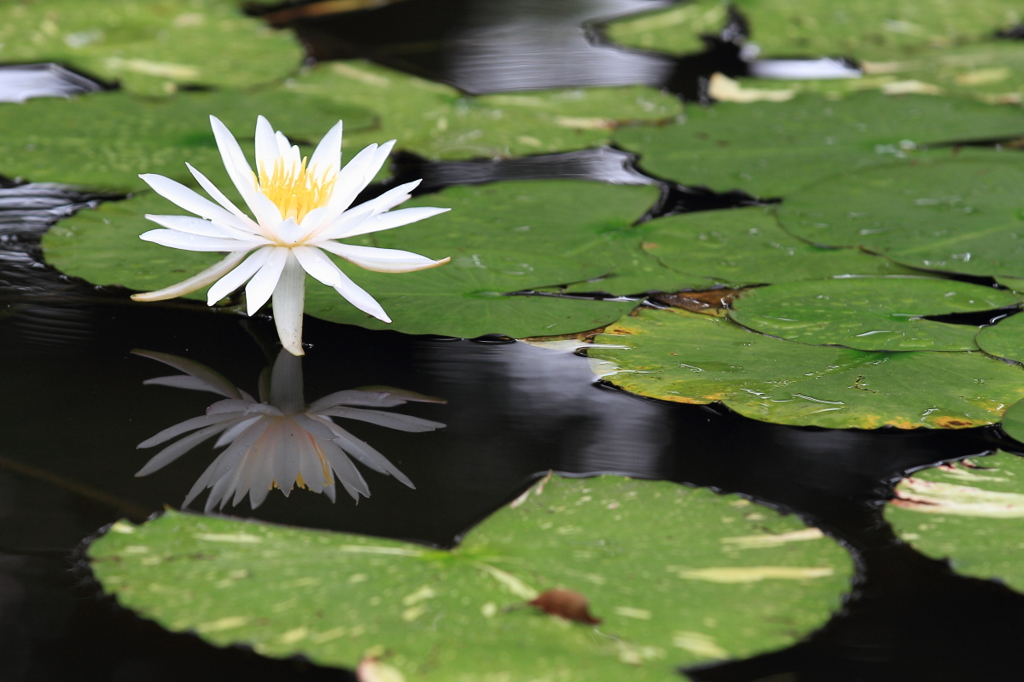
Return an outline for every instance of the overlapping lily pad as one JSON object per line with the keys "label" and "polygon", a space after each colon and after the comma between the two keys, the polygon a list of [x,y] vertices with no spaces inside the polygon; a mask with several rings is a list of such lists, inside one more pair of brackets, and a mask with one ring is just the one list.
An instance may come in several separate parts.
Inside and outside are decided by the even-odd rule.
{"label": "overlapping lily pad", "polygon": [[[509,295],[505,294],[598,277],[614,269],[623,245],[638,252],[639,231],[631,225],[656,198],[657,190],[646,186],[614,186],[582,181],[504,182],[486,186],[454,188],[404,204],[452,207],[452,211],[423,222],[359,238],[352,243],[408,250],[435,258],[452,257],[452,262],[439,268],[406,274],[375,273],[340,263],[355,281],[377,298],[394,321],[390,326],[363,314],[327,286],[308,280],[306,313],[331,321],[407,332],[472,337],[495,332],[517,337],[570,333],[602,327],[633,308],[634,303]],[[169,249],[139,240],[138,235],[153,227],[143,214],[179,214],[183,211],[149,192],[128,201],[105,204],[94,211],[84,211],[57,224],[43,239],[46,261],[66,273],[100,285],[119,284],[139,291],[166,287],[205,268],[223,256]]]}
{"label": "overlapping lily pad", "polygon": [[43,182],[56,182],[98,189],[133,191],[147,187],[137,176],[141,173],[159,173],[195,186],[185,164],[186,160],[232,194],[211,130],[209,116],[216,115],[239,137],[251,141],[257,114],[262,114],[287,135],[307,145],[314,143],[341,118],[350,132],[371,127],[374,119],[371,112],[358,106],[334,102],[326,98],[275,90],[246,91],[183,92],[169,98],[144,98],[125,92],[100,92],[68,100],[39,99],[19,104],[0,104],[0,125],[6,133],[0,139],[0,174]]}
{"label": "overlapping lily pad", "polygon": [[161,96],[174,92],[178,85],[243,87],[281,80],[300,66],[305,52],[292,33],[271,30],[263,21],[245,16],[236,0],[129,0],[110,3],[104,0],[49,0],[45,2],[11,2],[0,5],[0,62],[62,62],[109,81],[117,81],[132,91]]}
{"label": "overlapping lily pad", "polygon": [[[484,521],[451,552],[371,537],[319,532],[169,512],[138,527],[120,521],[88,550],[95,576],[124,605],[174,631],[192,630],[216,645],[243,643],[270,657],[302,654],[318,664],[352,668],[364,657],[374,657],[411,679],[480,681],[497,679],[620,680],[675,680],[677,665],[712,659],[743,656],[791,644],[826,621],[848,586],[852,566],[844,551],[814,529],[739,498],[662,483],[603,477],[591,479],[555,479]],[[531,609],[525,603],[550,589],[570,590],[585,598],[597,624],[571,621]]]}
{"label": "overlapping lily pad", "polygon": [[1014,155],[985,152],[925,163],[899,164],[864,170],[846,177],[826,179],[791,196],[779,210],[780,219],[786,230],[815,243],[838,246],[859,246],[885,254],[896,261],[914,267],[984,276],[1024,277],[1024,214],[1020,191],[1024,178],[1024,158]]}
{"label": "overlapping lily pad", "polygon": [[976,337],[976,342],[982,350],[991,355],[1024,364],[1024,315],[1017,314],[1003,319],[996,324],[982,329]]}
{"label": "overlapping lily pad", "polygon": [[997,423],[1006,407],[1024,397],[1023,370],[978,352],[867,352],[843,348],[797,344],[750,331],[727,319],[672,310],[642,311],[609,327],[595,342],[624,345],[627,349],[591,349],[592,368],[608,382],[633,393],[669,401],[701,404],[719,401],[747,417],[776,423],[833,428],[876,428],[887,425],[902,428],[961,428]]}
{"label": "overlapping lily pad", "polygon": [[[719,191],[739,188],[759,197],[787,196],[799,188],[826,177],[842,175],[855,170],[892,162],[922,145],[957,140],[1019,136],[1024,130],[1024,117],[1017,107],[985,105],[971,100],[913,95],[891,97],[875,92],[861,92],[837,101],[807,94],[783,103],[760,102],[751,104],[721,103],[709,108],[689,108],[686,122],[660,127],[626,127],[616,132],[615,141],[624,148],[640,154],[642,168],[657,175],[690,185],[705,185]],[[949,150],[936,150],[930,153],[941,157],[952,154]],[[832,202],[832,197],[822,196],[822,202]]]}
{"label": "overlapping lily pad", "polygon": [[681,103],[674,96],[642,86],[556,90],[470,97],[453,88],[363,61],[348,61],[340,63],[320,64],[284,84],[290,92],[333,98],[339,104],[365,106],[378,116],[373,130],[355,133],[348,141],[356,147],[393,138],[398,139],[398,146],[431,158],[452,159],[482,157],[504,157],[581,149],[608,143],[615,128],[622,123],[655,123],[668,121],[682,113]]}
{"label": "overlapping lily pad", "polygon": [[886,505],[885,516],[898,536],[923,553],[937,559],[948,558],[953,569],[962,574],[983,578],[996,578],[1019,591],[1024,591],[1024,554],[1020,539],[1024,529],[1024,459],[1004,451],[993,456],[973,459],[965,465],[958,464],[917,472],[897,485],[896,499]]}
{"label": "overlapping lily pad", "polygon": [[753,330],[788,340],[811,344],[833,344],[866,351],[909,351],[913,350],[952,351],[976,350],[977,327],[928,320],[923,317],[988,310],[1019,304],[1019,298],[1009,291],[949,280],[920,277],[857,277],[782,284],[750,290],[735,300],[729,314],[733,320]]}
{"label": "overlapping lily pad", "polygon": [[[897,265],[888,259],[853,248],[821,248],[795,238],[782,230],[769,209],[746,208],[731,210],[704,211],[657,219],[642,226],[645,230],[641,245],[652,261],[679,275],[670,281],[663,273],[656,278],[675,287],[664,291],[687,289],[706,289],[716,285],[741,286],[802,280],[814,280],[837,276],[914,274],[913,270]],[[610,276],[597,283],[581,283],[568,289],[582,291],[599,289],[618,294],[630,294],[646,291],[658,284],[647,260],[632,265],[620,262]]]}

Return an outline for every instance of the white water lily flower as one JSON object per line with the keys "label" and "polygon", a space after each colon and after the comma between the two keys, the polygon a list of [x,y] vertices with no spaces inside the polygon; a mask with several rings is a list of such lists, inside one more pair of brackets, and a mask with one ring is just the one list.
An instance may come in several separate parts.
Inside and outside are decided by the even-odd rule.
{"label": "white water lily flower", "polygon": [[350,205],[381,169],[395,141],[367,147],[341,168],[342,121],[338,122],[322,139],[308,162],[280,131],[275,132],[265,117],[258,116],[255,137],[256,173],[252,170],[236,140],[220,120],[211,115],[211,125],[228,174],[253,216],[246,215],[200,172],[186,163],[191,173],[214,202],[168,177],[152,174],[139,175],[155,192],[200,217],[173,215],[145,215],[163,228],[144,233],[141,238],[161,245],[192,251],[229,253],[223,260],[194,276],[166,289],[132,296],[135,301],[157,301],[181,296],[212,284],[207,298],[210,306],[246,283],[247,313],[251,316],[273,297],[274,317],[282,345],[294,355],[302,355],[301,337],[306,273],[332,288],[359,309],[387,323],[391,320],[377,301],[341,271],[324,250],[368,270],[391,273],[410,272],[446,264],[450,258],[435,261],[412,252],[345,244],[336,240],[399,227],[442,213],[448,208],[421,207],[390,211],[407,199],[420,181],[405,183],[355,207]]}
{"label": "white water lily flower", "polygon": [[146,476],[164,467],[217,434],[216,448],[227,446],[199,478],[182,504],[187,507],[204,489],[212,489],[204,507],[207,513],[217,506],[222,510],[230,498],[235,506],[248,494],[253,510],[261,505],[271,488],[278,487],[287,497],[296,484],[336,500],[335,474],[342,487],[358,502],[359,496],[369,497],[369,488],[352,459],[377,472],[390,475],[413,489],[413,483],[378,451],[336,424],[331,417],[353,419],[407,432],[427,432],[446,426],[442,423],[363,407],[391,407],[410,402],[438,402],[442,401],[395,389],[363,390],[358,389],[335,392],[307,405],[304,400],[301,359],[282,349],[270,372],[261,375],[259,401],[230,383],[226,378],[204,365],[172,355],[147,351],[132,351],[180,370],[186,374],[149,379],[145,383],[212,392],[226,397],[208,407],[206,414],[171,426],[139,444],[139,449],[159,445],[184,435],[149,460],[136,476]]}

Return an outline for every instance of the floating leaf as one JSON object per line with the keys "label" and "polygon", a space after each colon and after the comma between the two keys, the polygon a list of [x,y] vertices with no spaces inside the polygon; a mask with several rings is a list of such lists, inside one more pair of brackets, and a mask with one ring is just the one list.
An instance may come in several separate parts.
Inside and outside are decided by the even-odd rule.
{"label": "floating leaf", "polygon": [[831,178],[792,195],[779,210],[780,221],[787,230],[814,243],[836,246],[863,246],[911,267],[983,276],[1024,276],[1024,218],[1020,188],[1024,182],[1024,166],[1017,157],[990,152],[961,153],[960,157],[925,163],[903,163],[865,170],[840,178]]}
{"label": "floating leaf", "polygon": [[749,290],[735,299],[729,314],[733,320],[753,330],[788,340],[811,344],[833,344],[866,351],[908,351],[913,350],[956,351],[977,349],[974,339],[978,332],[976,326],[932,321],[922,317],[995,309],[1020,303],[1018,297],[1010,292],[956,281],[921,277],[863,277],[788,283]]}
{"label": "floating leaf", "polygon": [[[848,584],[852,564],[843,550],[827,538],[739,551],[727,540],[735,536],[770,536],[801,531],[800,521],[763,509],[752,515],[741,499],[669,484],[600,476],[592,479],[555,479],[514,508],[502,508],[467,535],[451,552],[365,536],[335,534],[169,512],[138,527],[121,522],[88,549],[95,575],[127,607],[173,631],[193,630],[214,645],[246,643],[265,656],[302,655],[319,664],[353,668],[369,652],[410,679],[474,681],[496,679],[622,680],[675,680],[675,666],[710,658],[744,656],[789,645],[826,621]],[[522,602],[554,589],[583,593],[603,621],[599,629],[522,608]],[[691,578],[689,572],[756,574],[759,579],[740,582]]]}
{"label": "floating leaf", "polygon": [[[897,1],[869,0],[838,5],[827,0],[804,0],[798,4],[786,0],[736,0],[733,5],[748,17],[753,36],[765,57],[790,56],[818,57],[824,55],[845,56],[861,59],[891,59],[931,53],[964,42],[990,37],[994,29],[1017,15],[1019,8],[1008,0],[985,0],[971,5],[971,12],[964,12],[963,6],[938,0]],[[716,0],[700,0],[651,14],[619,20],[609,27],[610,38],[627,45],[673,53],[697,51],[697,35],[716,32],[726,21],[725,6]]]}
{"label": "floating leaf", "polygon": [[949,465],[918,472],[898,485],[895,499],[886,505],[885,516],[897,535],[923,553],[936,559],[947,558],[958,573],[983,578],[997,578],[1018,591],[1024,591],[1024,554],[1020,539],[1024,529],[1024,459],[1002,451],[993,456],[973,459],[965,464]]}
{"label": "floating leaf", "polygon": [[1024,397],[1024,382],[1021,370],[979,352],[866,352],[843,348],[797,344],[746,330],[727,319],[675,310],[641,311],[638,315],[626,317],[595,338],[595,343],[626,345],[626,350],[603,348],[589,351],[594,371],[614,385],[639,395],[677,402],[702,404],[718,401],[745,416],[774,423],[831,428],[876,428],[887,425],[903,428],[961,428],[996,423],[1007,406]]}
{"label": "floating leaf", "polygon": [[664,274],[651,274],[651,263],[640,260],[637,267],[628,262],[618,263],[615,270],[598,283],[582,283],[569,287],[570,291],[603,290],[618,294],[633,294],[649,290],[654,285],[675,284],[674,288],[661,290],[706,289],[716,285],[737,286],[817,279],[845,275],[913,274],[914,271],[858,249],[817,247],[795,238],[781,229],[770,210],[758,208],[704,211],[657,219],[645,225],[641,247],[657,263],[678,274],[673,280]]}
{"label": "floating leaf", "polygon": [[[910,95],[896,98],[864,91],[837,101],[814,95],[803,95],[785,103],[718,104],[713,107],[688,109],[685,122],[657,127],[646,126],[626,127],[615,132],[616,144],[641,155],[641,166],[648,172],[688,185],[705,185],[719,191],[739,188],[759,197],[787,196],[797,189],[824,178],[893,161],[922,145],[947,141],[1018,136],[1024,132],[1024,119],[1017,108],[992,106],[965,99]],[[833,198],[814,190],[820,201],[836,209]],[[946,156],[950,150],[935,150],[928,155]],[[861,211],[860,206],[844,206],[843,211]]]}
{"label": "floating leaf", "polygon": [[1024,363],[1024,315],[1013,315],[1000,320],[994,325],[983,328],[977,335],[976,342],[981,349],[993,356],[1019,362]]}
{"label": "floating leaf", "polygon": [[66,100],[38,99],[19,104],[0,104],[0,124],[6,133],[0,140],[0,174],[110,190],[134,191],[148,188],[137,176],[141,173],[158,173],[195,187],[185,162],[191,163],[222,188],[230,185],[214,140],[209,115],[216,114],[237,136],[248,137],[254,131],[257,114],[263,114],[294,139],[311,145],[341,118],[347,131],[371,126],[373,118],[371,112],[354,105],[338,104],[321,97],[301,96],[282,90],[263,90],[255,92],[226,91],[181,93],[169,98],[142,98],[126,92],[101,92]]}
{"label": "floating leaf", "polygon": [[[469,338],[497,332],[518,338],[585,331],[607,325],[636,306],[632,303],[503,294],[597,277],[611,271],[622,257],[648,258],[638,249],[641,231],[631,225],[657,197],[655,188],[640,186],[612,186],[582,181],[523,181],[472,187],[458,187],[407,202],[403,207],[426,205],[450,207],[454,210],[424,222],[349,240],[362,245],[409,250],[435,258],[452,257],[452,262],[440,268],[403,274],[369,272],[340,261],[339,265],[378,300],[394,321],[391,325],[376,321],[347,303],[334,290],[312,281],[307,284],[306,313],[335,322],[420,334],[429,333]],[[170,250],[138,239],[138,235],[154,226],[143,215],[181,212],[165,200],[151,193],[79,213],[57,225],[43,239],[46,260],[62,271],[100,285],[118,284],[137,290],[152,290],[167,286],[214,263],[221,255]],[[190,296],[204,299],[203,291]],[[662,270],[652,259],[652,267]]]}
{"label": "floating leaf", "polygon": [[333,98],[339,104],[363,106],[377,113],[377,126],[371,131],[355,133],[351,141],[355,146],[396,138],[400,149],[409,149],[427,157],[447,159],[515,156],[582,149],[608,143],[615,128],[622,122],[661,122],[677,116],[683,111],[677,98],[653,88],[639,86],[556,90],[469,97],[454,88],[363,61],[346,61],[342,63],[322,63],[285,84],[292,92]]}
{"label": "floating leaf", "polygon": [[102,0],[49,0],[44,3],[11,2],[0,5],[0,56],[6,62],[61,62],[110,81],[118,81],[131,90],[151,95],[172,93],[179,84],[227,87],[244,87],[283,79],[300,66],[305,52],[291,33],[270,30],[261,20],[245,16],[235,0],[132,0],[113,3]]}
{"label": "floating leaf", "polygon": [[1017,402],[1009,407],[1005,413],[1001,425],[1002,428],[1006,434],[1018,441],[1024,442],[1024,402]]}

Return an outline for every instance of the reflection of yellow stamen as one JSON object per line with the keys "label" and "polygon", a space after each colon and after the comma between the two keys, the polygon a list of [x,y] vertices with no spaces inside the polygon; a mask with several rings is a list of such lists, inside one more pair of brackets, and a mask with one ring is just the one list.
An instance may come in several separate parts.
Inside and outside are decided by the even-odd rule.
{"label": "reflection of yellow stamen", "polygon": [[300,223],[307,213],[316,208],[326,205],[332,195],[337,174],[326,171],[317,177],[316,168],[307,168],[307,160],[305,156],[299,165],[278,158],[269,172],[265,165],[260,163],[257,181],[258,189],[276,205],[284,218],[293,218]]}

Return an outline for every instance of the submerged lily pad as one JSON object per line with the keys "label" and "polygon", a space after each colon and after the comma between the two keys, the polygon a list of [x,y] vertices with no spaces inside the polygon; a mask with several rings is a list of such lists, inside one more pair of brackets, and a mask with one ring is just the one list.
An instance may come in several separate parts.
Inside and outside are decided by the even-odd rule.
{"label": "submerged lily pad", "polygon": [[858,277],[782,284],[749,290],[735,300],[729,314],[733,320],[753,330],[792,341],[810,344],[833,344],[866,351],[907,351],[912,350],[957,351],[978,349],[974,339],[978,332],[976,326],[932,321],[922,317],[988,310],[1018,304],[1020,299],[1010,292],[956,281],[921,277]]}
{"label": "submerged lily pad", "polygon": [[[840,176],[857,169],[886,164],[920,146],[947,141],[1019,136],[1024,130],[1024,118],[1017,107],[997,107],[965,99],[910,95],[894,98],[874,92],[862,92],[837,101],[809,94],[781,103],[760,102],[751,104],[719,103],[712,107],[688,109],[686,122],[657,127],[641,126],[621,128],[615,135],[616,144],[641,155],[641,166],[648,172],[688,185],[705,185],[719,191],[739,188],[759,197],[787,196],[800,187],[830,176]],[[928,155],[948,156],[949,150],[935,150]],[[843,210],[859,211],[854,205]]]}
{"label": "submerged lily pad", "polygon": [[749,331],[727,319],[673,310],[641,310],[638,315],[624,318],[596,338],[594,343],[623,345],[626,349],[596,348],[589,351],[594,370],[608,382],[632,393],[675,402],[703,404],[717,401],[750,418],[782,424],[836,428],[876,428],[887,425],[902,428],[962,428],[998,423],[1006,406],[1024,398],[1024,375],[1019,367],[1000,362],[980,352],[867,352],[844,348],[798,344]]}
{"label": "submerged lily pad", "polygon": [[55,182],[109,190],[134,191],[148,187],[137,177],[141,173],[157,173],[196,186],[184,162],[191,163],[232,195],[208,119],[215,114],[239,137],[251,141],[257,115],[263,113],[279,130],[307,145],[315,143],[341,118],[349,131],[370,127],[374,118],[369,111],[353,105],[339,104],[322,97],[302,96],[279,90],[244,91],[184,92],[168,98],[142,98],[126,92],[100,92],[68,100],[38,99],[19,104],[0,104],[0,125],[6,134],[0,138],[0,173],[10,177],[22,176],[40,182]]}
{"label": "submerged lily pad", "polygon": [[410,150],[430,158],[455,159],[482,157],[505,157],[582,149],[608,143],[616,126],[626,122],[663,122],[679,115],[683,110],[677,98],[653,88],[638,86],[556,90],[470,97],[451,87],[359,60],[320,64],[285,84],[291,92],[332,98],[336,103],[366,107],[378,115],[374,129],[356,133],[350,143],[359,146],[394,138],[398,140],[398,148]]}
{"label": "submerged lily pad", "polygon": [[976,342],[981,349],[991,355],[1021,363],[1024,363],[1024,315],[1017,314],[1005,318],[999,321],[994,325],[983,328],[976,337]]}
{"label": "submerged lily pad", "polygon": [[269,29],[262,20],[245,16],[236,0],[124,0],[113,3],[106,0],[49,0],[45,2],[7,2],[0,6],[0,60],[7,62],[62,62],[106,80],[117,81],[130,90],[147,94],[169,94],[180,84],[228,87],[243,87],[281,80],[300,66],[305,52],[292,34]]}
{"label": "submerged lily pad", "polygon": [[[452,207],[452,211],[419,223],[350,240],[362,245],[409,250],[433,258],[452,257],[451,263],[439,268],[403,274],[369,272],[339,260],[339,265],[378,300],[394,321],[390,326],[359,311],[331,289],[308,279],[305,312],[329,321],[407,332],[473,337],[495,332],[518,338],[584,331],[604,326],[632,309],[635,303],[503,295],[601,276],[613,269],[625,248],[636,249],[640,233],[631,225],[656,198],[657,189],[644,186],[614,186],[582,181],[523,181],[473,187],[457,187],[403,204]],[[120,285],[138,290],[153,290],[176,283],[214,263],[223,255],[173,250],[137,239],[139,234],[154,227],[143,214],[179,214],[183,211],[150,192],[124,202],[108,203],[93,211],[83,211],[57,224],[42,240],[46,261],[63,272],[100,285]],[[190,297],[201,299],[206,295],[198,291]]]}
{"label": "submerged lily pad", "polygon": [[[120,521],[88,549],[95,577],[125,606],[173,631],[192,630],[217,646],[243,642],[266,656],[304,655],[317,664],[353,668],[363,657],[376,657],[411,679],[480,681],[497,679],[620,680],[675,680],[677,665],[718,658],[741,657],[789,645],[826,621],[850,583],[851,560],[838,545],[793,518],[706,490],[605,476],[592,479],[553,479],[481,523],[452,551],[363,536],[328,533],[169,512],[138,527]],[[597,626],[542,613],[525,604],[551,589],[568,590],[585,599]]]}
{"label": "submerged lily pad", "polygon": [[983,276],[1024,277],[1024,212],[1020,189],[1024,184],[1024,159],[1016,155],[982,152],[929,163],[896,164],[867,170],[839,178],[830,178],[792,195],[779,210],[780,221],[787,230],[814,243],[836,246],[859,246],[882,253],[896,261],[913,267]]}
{"label": "submerged lily pad", "polygon": [[975,458],[965,464],[957,464],[916,472],[897,486],[895,499],[886,505],[885,516],[897,535],[923,553],[937,559],[948,558],[953,569],[962,574],[982,578],[996,578],[1019,591],[1024,591],[1024,553],[1020,539],[1024,531],[1024,458],[1000,451],[995,456]]}

